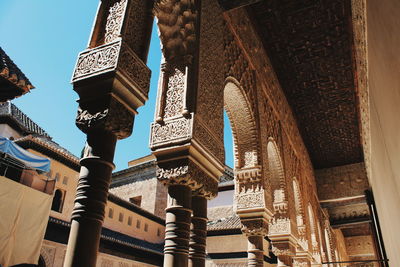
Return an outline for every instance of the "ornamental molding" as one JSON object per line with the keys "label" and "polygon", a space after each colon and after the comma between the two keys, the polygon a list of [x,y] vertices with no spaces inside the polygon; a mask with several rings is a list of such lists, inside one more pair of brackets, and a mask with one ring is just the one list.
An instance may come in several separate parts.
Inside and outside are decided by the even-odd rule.
{"label": "ornamental molding", "polygon": [[297,259],[293,260],[293,267],[307,267],[309,266],[309,262],[305,260],[300,260]]}
{"label": "ornamental molding", "polygon": [[292,256],[292,253],[290,249],[280,249],[274,246],[273,245],[271,250],[272,252],[275,256]]}

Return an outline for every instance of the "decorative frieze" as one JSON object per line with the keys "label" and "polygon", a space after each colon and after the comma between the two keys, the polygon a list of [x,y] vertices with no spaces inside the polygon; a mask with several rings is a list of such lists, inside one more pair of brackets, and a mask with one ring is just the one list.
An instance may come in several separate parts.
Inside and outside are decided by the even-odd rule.
{"label": "decorative frieze", "polygon": [[143,95],[147,96],[149,88],[151,71],[126,43],[123,42],[122,39],[118,39],[118,40],[95,48],[84,51],[79,55],[72,79],[72,82],[78,82],[78,81],[110,72],[117,72],[123,74],[126,79],[136,88],[140,90]]}
{"label": "decorative frieze", "polygon": [[238,210],[243,209],[258,208],[262,207],[261,208],[265,207],[264,190],[260,189],[259,190],[241,193],[235,195],[236,201],[236,205]]}
{"label": "decorative frieze", "polygon": [[87,50],[80,53],[73,75],[72,82],[102,73],[115,70],[120,52],[121,46],[121,40],[117,40],[117,41],[100,46],[93,49]]}
{"label": "decorative frieze", "polygon": [[151,126],[151,130],[150,145],[153,149],[167,145],[177,144],[186,142],[190,140],[192,136],[193,126],[193,120],[185,117],[181,117],[176,119],[164,121],[163,123],[153,122]]}
{"label": "decorative frieze", "polygon": [[271,222],[269,224],[269,232],[268,234],[269,236],[274,235],[280,235],[291,234],[291,222],[289,218],[277,218],[279,219],[273,218]]}

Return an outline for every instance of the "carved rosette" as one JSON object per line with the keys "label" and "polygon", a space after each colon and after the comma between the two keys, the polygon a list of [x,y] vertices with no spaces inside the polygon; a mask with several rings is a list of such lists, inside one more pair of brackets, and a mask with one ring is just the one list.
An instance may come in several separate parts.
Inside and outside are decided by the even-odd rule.
{"label": "carved rosette", "polygon": [[164,163],[159,163],[156,170],[157,179],[167,185],[179,184],[177,185],[185,185],[191,188],[195,195],[203,196],[208,199],[212,199],[217,195],[218,191],[218,181],[212,178],[201,169],[197,165],[192,162],[188,160],[183,161]]}

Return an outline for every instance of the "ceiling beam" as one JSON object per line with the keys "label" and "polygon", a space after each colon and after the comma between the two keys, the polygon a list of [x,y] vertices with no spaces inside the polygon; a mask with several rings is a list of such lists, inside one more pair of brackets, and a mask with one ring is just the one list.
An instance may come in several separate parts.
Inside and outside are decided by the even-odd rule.
{"label": "ceiling beam", "polygon": [[261,0],[218,0],[218,1],[220,5],[224,10],[225,11],[227,11],[242,7],[256,3],[263,1]]}

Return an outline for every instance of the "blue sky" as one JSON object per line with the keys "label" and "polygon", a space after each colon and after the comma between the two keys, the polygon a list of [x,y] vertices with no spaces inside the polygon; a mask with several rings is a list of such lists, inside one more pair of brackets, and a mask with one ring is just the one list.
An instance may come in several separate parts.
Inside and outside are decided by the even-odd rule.
{"label": "blue sky", "polygon": [[[35,87],[30,93],[13,101],[17,106],[50,134],[57,143],[79,156],[85,142],[85,135],[77,129],[74,122],[77,108],[77,94],[73,91],[70,82],[71,76],[78,53],[86,48],[99,0],[1,0],[0,5],[0,45],[11,58],[27,76]],[[127,162],[131,160],[151,153],[148,147],[149,133],[149,126],[153,119],[161,54],[160,46],[157,32],[153,26],[152,40],[149,54],[148,65],[152,71],[151,87],[148,100],[145,106],[139,109],[139,114],[135,119],[133,134],[129,138],[118,141],[114,161],[117,170],[127,167]],[[227,165],[233,166],[232,159],[232,143],[230,127],[226,125],[225,136]],[[224,125],[228,124],[227,118]]]}

